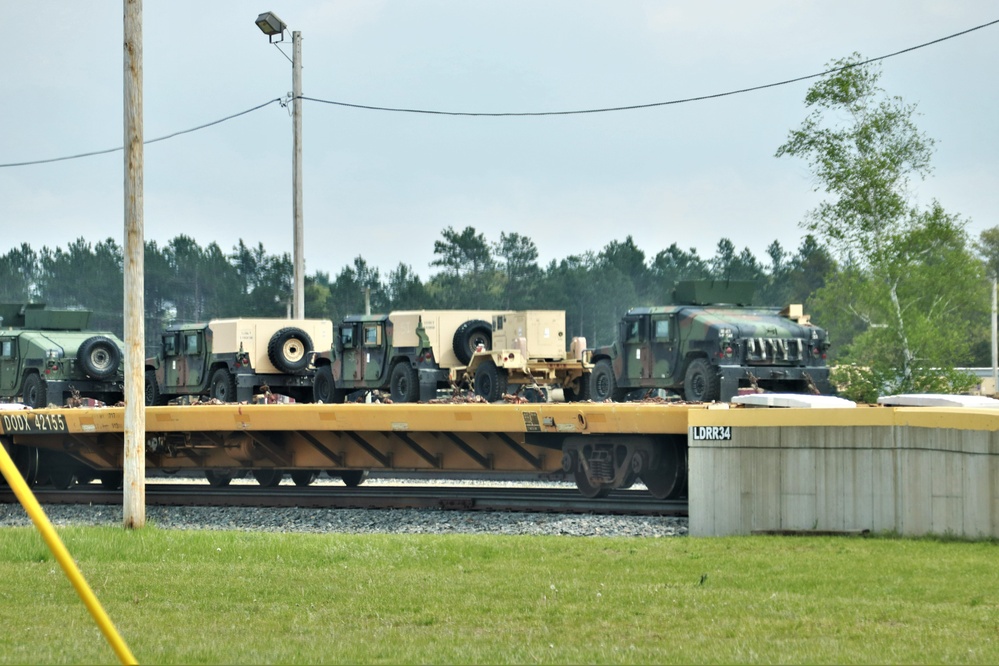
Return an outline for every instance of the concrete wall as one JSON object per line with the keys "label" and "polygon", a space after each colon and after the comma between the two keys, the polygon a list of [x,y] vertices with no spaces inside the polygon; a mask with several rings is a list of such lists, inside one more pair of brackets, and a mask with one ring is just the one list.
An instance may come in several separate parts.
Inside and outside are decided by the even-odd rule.
{"label": "concrete wall", "polygon": [[[693,411],[689,415],[689,465],[690,535],[695,536],[719,536],[775,530],[894,531],[904,535],[949,534],[973,537],[999,537],[999,413],[982,410],[914,408],[860,408],[853,410],[738,409]],[[697,440],[694,433],[727,434],[731,439]],[[710,431],[697,426],[724,426]]]}

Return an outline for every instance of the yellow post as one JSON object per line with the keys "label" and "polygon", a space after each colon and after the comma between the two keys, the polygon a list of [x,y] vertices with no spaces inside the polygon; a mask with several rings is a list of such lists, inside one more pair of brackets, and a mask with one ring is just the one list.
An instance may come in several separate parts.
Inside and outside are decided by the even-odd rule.
{"label": "yellow post", "polygon": [[5,446],[0,442],[0,470],[62,568],[122,664],[138,664],[136,660],[94,594],[35,497],[17,469]]}

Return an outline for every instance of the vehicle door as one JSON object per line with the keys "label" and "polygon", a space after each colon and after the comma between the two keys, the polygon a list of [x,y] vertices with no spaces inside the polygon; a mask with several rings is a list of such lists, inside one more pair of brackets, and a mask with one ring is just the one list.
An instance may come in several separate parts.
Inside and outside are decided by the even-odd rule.
{"label": "vehicle door", "polygon": [[366,381],[375,382],[380,382],[387,373],[386,362],[386,339],[384,322],[364,322],[361,326],[361,342],[363,346],[364,362],[363,376]]}
{"label": "vehicle door", "polygon": [[642,380],[649,376],[651,369],[648,363],[648,318],[641,316],[629,316],[624,319],[622,332],[624,355],[622,376],[626,381],[620,384],[630,386],[642,386]]}
{"label": "vehicle door", "polygon": [[650,330],[651,335],[649,359],[648,359],[651,370],[650,374],[654,381],[654,385],[658,386],[662,384],[663,380],[672,383],[673,374],[678,371],[677,362],[677,351],[675,315],[666,313],[652,315]]}
{"label": "vehicle door", "polygon": [[0,395],[9,397],[17,394],[19,375],[19,358],[17,340],[16,336],[0,336]]}
{"label": "vehicle door", "polygon": [[204,330],[185,331],[181,332],[181,362],[184,366],[186,374],[185,386],[191,389],[199,390],[207,383],[206,370],[206,351],[204,331]]}
{"label": "vehicle door", "polygon": [[336,329],[335,348],[335,356],[333,364],[333,371],[334,377],[338,384],[345,387],[353,387],[363,378],[363,355],[358,343],[359,337],[356,323],[339,324]]}

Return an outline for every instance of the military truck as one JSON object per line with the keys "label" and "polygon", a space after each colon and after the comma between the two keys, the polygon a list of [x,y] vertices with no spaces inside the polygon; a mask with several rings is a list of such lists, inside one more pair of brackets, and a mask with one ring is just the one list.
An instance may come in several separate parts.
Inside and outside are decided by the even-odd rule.
{"label": "military truck", "polygon": [[273,394],[284,395],[306,403],[311,400],[314,369],[312,358],[316,349],[328,348],[332,343],[332,322],[324,320],[286,319],[216,319],[205,323],[172,325],[162,333],[162,349],[156,356],[146,360],[145,389],[146,405],[159,405],[179,396],[203,395],[225,402],[249,402],[265,385]]}
{"label": "military truck", "polygon": [[613,344],[590,350],[590,358],[594,365],[590,377],[590,396],[594,401],[623,400],[631,390],[663,388],[680,393],[686,400],[699,402],[728,401],[742,388],[780,392],[833,394],[826,358],[830,342],[826,331],[811,324],[799,304],[784,309],[749,306],[754,290],[754,283],[742,281],[687,281],[678,283],[671,306],[632,308],[619,324],[618,338]]}
{"label": "military truck", "polygon": [[368,315],[348,315],[336,326],[333,348],[317,354],[313,396],[316,402],[341,403],[351,393],[357,391],[387,391],[393,402],[427,401],[435,397],[438,389],[447,388],[460,378],[462,371],[478,348],[490,348],[492,335],[491,319],[496,311],[442,310],[417,310]]}
{"label": "military truck", "polygon": [[29,407],[42,408],[50,404],[62,407],[75,391],[82,397],[92,398],[108,404],[115,404],[123,398],[123,341],[112,333],[87,330],[92,312],[84,310],[50,309],[43,303],[0,304],[0,398],[19,399]]}
{"label": "military truck", "polygon": [[524,393],[525,388],[541,389],[550,400],[553,388],[562,392],[560,398],[566,401],[584,400],[589,398],[589,374],[592,368],[585,355],[586,338],[573,338],[566,350],[565,311],[528,310],[493,315],[492,349],[479,350],[474,353],[465,371],[476,394],[491,402],[497,401],[510,391],[510,384],[515,385],[514,393]]}

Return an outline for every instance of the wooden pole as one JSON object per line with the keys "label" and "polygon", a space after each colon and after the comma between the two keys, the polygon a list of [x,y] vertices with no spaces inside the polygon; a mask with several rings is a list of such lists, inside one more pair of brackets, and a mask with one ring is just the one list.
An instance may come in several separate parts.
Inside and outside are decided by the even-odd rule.
{"label": "wooden pole", "polygon": [[124,0],[124,232],[125,236],[124,259],[124,337],[125,345],[124,392],[125,410],[124,433],[124,455],[123,514],[125,528],[139,528],[145,526],[145,395],[144,372],[144,279],[143,180],[142,47],[142,0]]}
{"label": "wooden pole", "polygon": [[999,291],[999,280],[994,276],[992,288],[992,313],[991,322],[992,326],[991,337],[991,353],[993,386],[992,395],[999,395],[999,322],[996,321],[999,316],[999,302],[997,302],[997,291]]}

